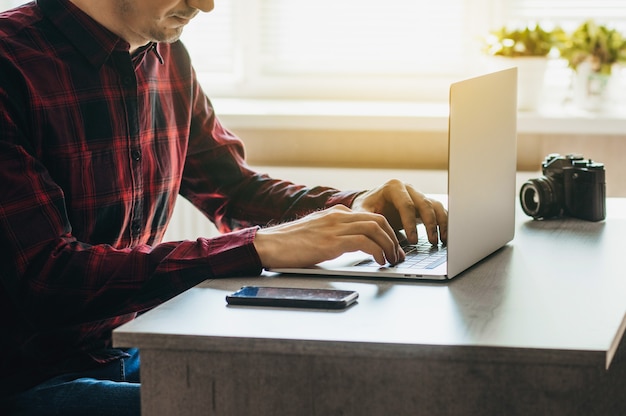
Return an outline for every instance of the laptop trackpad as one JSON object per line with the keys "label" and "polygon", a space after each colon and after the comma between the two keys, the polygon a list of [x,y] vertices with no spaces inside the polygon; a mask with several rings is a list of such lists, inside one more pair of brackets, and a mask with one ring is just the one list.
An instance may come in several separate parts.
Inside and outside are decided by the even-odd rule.
{"label": "laptop trackpad", "polygon": [[317,263],[317,267],[328,269],[333,269],[340,268],[351,267],[359,265],[375,265],[379,267],[382,267],[375,262],[373,256],[361,251],[357,251],[355,252],[345,253],[338,257],[334,259],[325,261],[318,264]]}

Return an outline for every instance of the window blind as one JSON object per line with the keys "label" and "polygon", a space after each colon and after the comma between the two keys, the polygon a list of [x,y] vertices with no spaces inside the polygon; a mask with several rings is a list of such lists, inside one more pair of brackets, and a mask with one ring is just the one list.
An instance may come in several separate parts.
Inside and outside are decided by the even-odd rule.
{"label": "window blind", "polygon": [[212,12],[200,15],[189,24],[182,37],[190,52],[199,71],[218,72],[232,70],[237,63],[246,65],[262,75],[312,75],[344,74],[359,75],[438,73],[451,73],[458,69],[468,51],[467,16],[468,0],[441,0],[434,2],[423,0],[387,0],[384,4],[373,0],[320,0],[313,2],[306,0],[247,0],[237,7],[232,0],[219,1]]}
{"label": "window blind", "polygon": [[383,3],[377,0],[266,0],[260,3],[260,21],[259,46],[261,53],[261,71],[272,74],[283,73],[352,74],[411,74],[429,72],[450,72],[464,55],[465,23],[465,6],[463,0],[440,0],[436,2],[421,0],[387,0]]}
{"label": "window blind", "polygon": [[197,70],[218,73],[230,73],[235,71],[235,60],[237,48],[235,37],[236,23],[234,19],[234,3],[230,0],[220,0],[216,5],[215,9],[209,13],[201,13],[185,27],[181,39],[189,51]]}

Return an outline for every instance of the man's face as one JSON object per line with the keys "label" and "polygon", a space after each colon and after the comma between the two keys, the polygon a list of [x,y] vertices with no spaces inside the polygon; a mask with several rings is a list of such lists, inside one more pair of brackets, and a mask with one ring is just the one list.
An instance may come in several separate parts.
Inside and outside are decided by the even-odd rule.
{"label": "man's face", "polygon": [[162,42],[173,42],[179,39],[186,24],[201,11],[208,12],[214,8],[213,0],[115,0],[117,10],[118,24],[122,25],[121,30],[125,38],[133,46],[144,45],[151,41]]}

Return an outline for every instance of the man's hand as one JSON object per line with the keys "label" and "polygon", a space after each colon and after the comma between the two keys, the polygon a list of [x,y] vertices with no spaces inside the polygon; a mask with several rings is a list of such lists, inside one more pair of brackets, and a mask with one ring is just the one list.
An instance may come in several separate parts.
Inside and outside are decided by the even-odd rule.
{"label": "man's hand", "polygon": [[254,243],[264,268],[295,267],[309,266],[327,260],[335,258],[344,253],[358,250],[371,254],[381,266],[387,263],[396,264],[404,260],[404,253],[399,244],[394,231],[382,214],[367,212],[356,212],[342,205],[339,205],[322,211],[315,212],[298,220],[262,229],[257,232]]}
{"label": "man's hand", "polygon": [[382,214],[395,230],[404,229],[409,243],[413,244],[417,243],[417,226],[418,220],[424,223],[430,244],[437,244],[440,238],[443,243],[447,242],[447,211],[439,201],[430,199],[409,185],[397,180],[390,180],[383,185],[360,195],[354,201],[351,208],[355,211],[362,211]]}

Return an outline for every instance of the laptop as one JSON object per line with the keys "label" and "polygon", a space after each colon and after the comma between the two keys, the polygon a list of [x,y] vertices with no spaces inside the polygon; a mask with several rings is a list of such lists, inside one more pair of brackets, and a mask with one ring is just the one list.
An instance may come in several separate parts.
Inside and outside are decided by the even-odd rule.
{"label": "laptop", "polygon": [[[421,254],[407,253],[407,260],[395,266],[381,266],[373,260],[372,256],[362,252],[347,253],[335,259],[304,268],[284,268],[271,270],[280,273],[409,279],[442,280],[451,279],[511,241],[514,236],[516,189],[517,68],[510,68],[453,83],[450,88],[449,101],[448,160],[448,238],[447,245],[432,246],[426,240],[424,226],[417,230],[426,245],[426,252]],[[417,263],[411,259],[413,255],[423,258]],[[445,196],[439,200],[446,203]]]}

